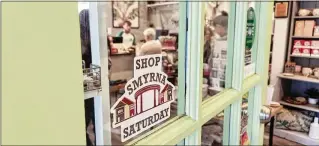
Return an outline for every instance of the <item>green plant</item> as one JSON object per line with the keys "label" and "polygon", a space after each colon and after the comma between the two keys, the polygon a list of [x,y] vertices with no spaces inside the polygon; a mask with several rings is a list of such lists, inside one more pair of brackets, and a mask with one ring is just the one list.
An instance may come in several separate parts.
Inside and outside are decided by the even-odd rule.
{"label": "green plant", "polygon": [[319,99],[319,90],[315,88],[311,88],[307,90],[304,92],[307,96],[308,94],[308,98],[312,98]]}

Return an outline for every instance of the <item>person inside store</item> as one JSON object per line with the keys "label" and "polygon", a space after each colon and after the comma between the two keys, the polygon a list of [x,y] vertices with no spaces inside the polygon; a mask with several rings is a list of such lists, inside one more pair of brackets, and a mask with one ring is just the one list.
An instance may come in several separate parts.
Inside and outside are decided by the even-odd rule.
{"label": "person inside store", "polygon": [[218,16],[213,19],[213,25],[215,29],[216,35],[217,33],[219,37],[218,40],[227,40],[227,36],[228,22],[228,13],[224,11],[223,12],[222,10],[221,15]]}
{"label": "person inside store", "polygon": [[127,21],[124,21],[122,26],[123,28],[123,30],[118,33],[117,36],[118,37],[122,37],[123,39],[123,44],[127,50],[128,49],[130,50],[128,51],[133,51],[135,49],[136,43],[136,39],[135,35],[131,32],[131,24],[132,26],[131,22],[126,20]]}
{"label": "person inside store", "polygon": [[150,27],[151,28],[147,28],[143,33],[145,41],[145,42],[140,48],[137,54],[138,54],[138,56],[148,55],[157,54],[161,54],[162,52],[162,46],[159,40],[155,40],[156,34],[156,33],[155,29]]}
{"label": "person inside store", "polygon": [[212,29],[208,26],[207,25],[204,29],[204,33],[205,37],[204,38],[205,42],[204,47],[204,56],[203,63],[207,63],[208,65],[209,58],[212,51],[211,48],[212,50],[212,45],[211,47],[212,41],[211,42],[213,34],[213,33]]}
{"label": "person inside store", "polygon": [[[81,43],[82,59],[85,63],[85,68],[89,68],[91,63],[92,63],[91,46],[90,35],[89,14],[89,10],[88,9],[84,9],[79,13],[80,25],[80,33]],[[95,124],[94,115],[94,99],[92,98],[85,100],[85,108],[86,132],[86,138],[87,146],[94,146],[95,144],[95,129],[94,122]]]}

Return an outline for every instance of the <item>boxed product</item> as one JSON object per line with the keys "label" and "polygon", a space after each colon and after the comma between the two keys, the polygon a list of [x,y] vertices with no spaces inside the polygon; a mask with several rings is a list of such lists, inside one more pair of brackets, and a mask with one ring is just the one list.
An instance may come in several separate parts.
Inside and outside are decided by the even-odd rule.
{"label": "boxed product", "polygon": [[315,26],[314,29],[314,35],[312,36],[319,36],[319,26]]}
{"label": "boxed product", "polygon": [[311,40],[305,40],[304,39],[303,46],[300,50],[300,55],[303,56],[310,56],[310,49],[312,48],[311,44]]}
{"label": "boxed product", "polygon": [[311,52],[311,56],[318,57],[319,57],[319,49],[312,49]]}
{"label": "boxed product", "polygon": [[305,22],[303,36],[313,36],[313,32],[315,24],[315,21],[313,20],[306,20]]}
{"label": "boxed product", "polygon": [[299,20],[295,22],[295,28],[294,35],[297,36],[303,36],[305,24],[305,21],[303,20]]}
{"label": "boxed product", "polygon": [[308,48],[301,48],[300,51],[300,56],[310,56],[310,50],[312,49]]}
{"label": "boxed product", "polygon": [[311,44],[312,48],[311,46],[312,50],[311,51],[311,56],[319,57],[319,41],[315,41],[313,40]]}
{"label": "boxed product", "polygon": [[292,55],[301,55],[301,48],[302,48],[304,44],[304,40],[294,40],[294,43],[292,51]]}

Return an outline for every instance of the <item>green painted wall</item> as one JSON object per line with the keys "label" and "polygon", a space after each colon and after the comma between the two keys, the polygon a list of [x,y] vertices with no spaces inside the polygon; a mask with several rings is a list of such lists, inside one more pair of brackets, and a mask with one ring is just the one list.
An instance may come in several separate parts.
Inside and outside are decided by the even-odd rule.
{"label": "green painted wall", "polygon": [[4,2],[2,5],[2,54],[1,58],[2,74],[2,126],[2,145],[85,145],[85,130],[83,90],[82,85],[81,61],[79,27],[79,20],[77,7],[77,3],[59,2],[12,2],[8,3]]}

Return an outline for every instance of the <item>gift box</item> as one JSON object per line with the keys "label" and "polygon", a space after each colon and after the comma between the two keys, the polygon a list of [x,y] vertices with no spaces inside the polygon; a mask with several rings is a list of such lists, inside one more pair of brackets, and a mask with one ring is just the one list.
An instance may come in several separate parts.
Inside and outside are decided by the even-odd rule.
{"label": "gift box", "polygon": [[311,44],[312,47],[310,48],[315,49],[319,49],[319,41],[314,41],[314,39],[311,43]]}
{"label": "gift box", "polygon": [[312,41],[310,40],[304,40],[303,42],[303,46],[300,48],[304,48],[311,49],[312,48],[312,44],[311,46]]}
{"label": "gift box", "polygon": [[305,24],[305,21],[303,20],[299,20],[295,22],[295,28],[294,35],[297,36],[303,36]]}
{"label": "gift box", "polygon": [[300,56],[310,56],[310,48],[301,48],[300,51],[301,55],[300,53]]}
{"label": "gift box", "polygon": [[306,20],[305,22],[303,36],[313,36],[314,27],[315,25],[315,21],[313,20]]}
{"label": "gift box", "polygon": [[293,48],[292,53],[292,55],[298,56],[301,55],[301,48]]}
{"label": "gift box", "polygon": [[319,49],[311,49],[311,56],[315,57],[319,57]]}
{"label": "gift box", "polygon": [[314,29],[314,36],[319,36],[319,26],[315,26]]}

